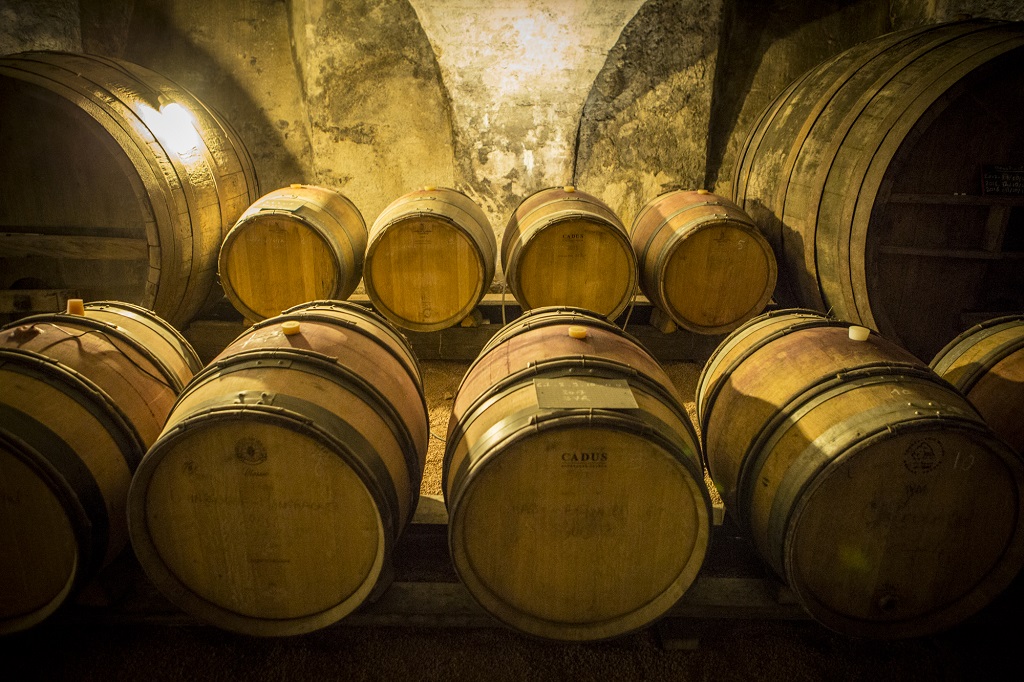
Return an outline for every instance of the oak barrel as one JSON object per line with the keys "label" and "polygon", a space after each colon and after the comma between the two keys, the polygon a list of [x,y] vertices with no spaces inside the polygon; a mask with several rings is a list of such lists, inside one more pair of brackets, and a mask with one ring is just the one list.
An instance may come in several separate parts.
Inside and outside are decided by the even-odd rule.
{"label": "oak barrel", "polygon": [[956,624],[985,606],[1010,583],[1024,562],[1021,485],[1024,480],[1024,463],[984,422],[963,396],[908,352],[861,327],[803,310],[781,310],[755,318],[729,335],[708,360],[697,385],[697,407],[708,468],[727,509],[747,531],[760,555],[791,588],[809,613],[825,626],[849,635],[884,638],[907,637],[932,633]]}
{"label": "oak barrel", "polygon": [[646,297],[680,327],[701,334],[717,334],[731,331],[763,310],[775,291],[777,265],[770,245],[750,217],[732,201],[704,190],[689,191],[675,190],[656,197],[642,208],[631,225],[630,238],[640,267],[640,286]]}
{"label": "oak barrel", "polygon": [[469,315],[485,294],[494,276],[496,241],[491,227],[481,208],[466,195],[454,189],[427,187],[401,196],[384,209],[371,226],[364,266],[364,287],[375,309],[398,326],[415,331],[433,331],[453,326]]}
{"label": "oak barrel", "polygon": [[1011,315],[991,319],[976,325],[956,337],[934,357],[930,365],[934,371],[952,384],[965,395],[996,433],[1020,454],[1024,455],[1024,315]]}
{"label": "oak barrel", "polygon": [[654,358],[634,339],[590,310],[545,307],[527,313],[495,334],[468,370],[454,398],[442,471],[442,484],[449,515],[449,544],[455,569],[474,598],[492,615],[523,632],[558,640],[591,640],[612,637],[647,625],[673,606],[695,578],[707,550],[711,514],[693,427],[670,380]]}
{"label": "oak barrel", "polygon": [[280,314],[284,310],[312,300],[344,300],[350,296],[360,281],[367,240],[366,226],[358,209],[347,197],[332,189],[309,185],[294,184],[289,187],[275,190],[259,198],[241,216],[227,234],[221,247],[218,261],[220,282],[229,301],[247,319],[256,321]]}
{"label": "oak barrel", "polygon": [[849,49],[807,72],[767,107],[751,131],[736,164],[733,179],[734,199],[768,235],[780,264],[779,304],[811,307],[877,330],[926,361],[978,315],[994,316],[1024,310],[1024,195],[1020,183],[1024,153],[1024,24],[980,20],[925,26],[888,34]]}
{"label": "oak barrel", "polygon": [[86,300],[112,299],[144,306],[174,325],[185,325],[201,308],[215,290],[217,254],[225,232],[260,193],[249,153],[228,122],[186,90],[149,69],[125,61],[93,55],[52,52],[29,52],[0,58],[0,178],[4,199],[0,204],[0,289],[68,291]]}
{"label": "oak barrel", "polygon": [[596,312],[609,319],[614,319],[624,310],[634,293],[636,285],[636,259],[625,228],[615,212],[598,198],[570,186],[542,189],[523,200],[510,218],[502,237],[501,258],[506,284],[524,310],[555,305],[579,307]]}
{"label": "oak barrel", "polygon": [[148,446],[156,439],[179,391],[200,366],[194,352],[172,327],[149,311],[119,302],[87,303],[83,315],[61,314],[31,316],[0,330],[0,533],[5,549],[0,555],[0,632],[18,631],[42,621],[92,578],[127,544],[125,509],[130,478]]}
{"label": "oak barrel", "polygon": [[342,302],[322,301],[303,304],[253,326],[230,344],[183,392],[156,443],[148,451],[133,480],[127,505],[132,546],[150,580],[177,606],[221,628],[254,635],[292,635],[332,625],[387,586],[394,545],[416,506],[427,446],[428,422],[419,369],[408,343],[390,323],[362,307]]}

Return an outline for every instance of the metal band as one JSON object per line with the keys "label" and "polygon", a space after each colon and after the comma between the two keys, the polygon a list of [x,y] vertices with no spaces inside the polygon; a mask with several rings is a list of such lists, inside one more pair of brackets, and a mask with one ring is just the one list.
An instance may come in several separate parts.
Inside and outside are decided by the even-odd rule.
{"label": "metal band", "polygon": [[118,301],[94,301],[85,304],[86,310],[104,310],[109,309],[121,315],[146,322],[148,327],[167,340],[169,344],[178,348],[181,352],[181,356],[193,374],[202,370],[203,364],[197,353],[185,337],[174,327],[153,312],[141,306]]}
{"label": "metal band", "polygon": [[[288,320],[304,320],[319,321],[357,331],[371,339],[403,366],[418,386],[422,383],[422,374],[416,357],[408,340],[390,321],[370,309],[349,303],[326,301],[314,301],[287,309],[278,316],[254,325],[253,329],[259,328]],[[402,356],[392,348],[381,342],[362,322],[372,326],[372,332],[378,331],[391,338],[405,352]],[[321,310],[352,316],[338,317],[327,314],[321,314]]]}
{"label": "metal band", "polygon": [[76,402],[105,429],[117,446],[129,470],[134,473],[147,450],[143,440],[134,426],[118,405],[98,386],[81,373],[57,361],[35,352],[11,348],[0,348],[0,367],[32,378],[52,386],[59,385],[63,393]]}
{"label": "metal band", "polygon": [[[772,342],[794,332],[812,328],[827,327],[849,327],[848,323],[829,320],[819,314],[815,313],[814,317],[801,319],[786,327],[760,339],[746,349],[725,368],[707,390],[706,399],[698,402],[700,428],[706,443],[707,437],[707,430],[710,419],[711,409],[719,394],[737,368],[754,354]],[[707,376],[702,375],[698,383],[698,394],[702,393]],[[727,338],[720,348],[730,342]],[[704,369],[707,370],[712,360]],[[746,327],[736,331],[752,328]],[[756,319],[763,321],[764,317]],[[702,410],[699,405],[705,405]]]}
{"label": "metal band", "polygon": [[[980,423],[974,415],[966,418],[960,414],[945,416],[913,414],[921,408],[903,403],[889,403],[858,414],[855,419],[848,419],[823,432],[800,453],[787,469],[778,486],[771,506],[766,534],[767,546],[773,553],[766,558],[780,577],[785,577],[786,557],[786,543],[792,538],[793,528],[789,527],[797,508],[797,503],[817,482],[818,474],[836,459],[853,457],[878,443],[924,425],[941,423],[945,430],[957,427],[980,431]],[[901,414],[910,418],[899,418]]]}
{"label": "metal band", "polygon": [[[382,395],[378,389],[361,376],[339,363],[336,359],[317,352],[304,349],[282,348],[278,349],[259,349],[241,352],[212,364],[192,381],[179,398],[172,412],[201,385],[215,378],[242,371],[257,369],[264,371],[275,369],[289,369],[303,372],[317,377],[330,379],[352,393],[374,410],[394,436],[402,452],[407,470],[417,495],[422,479],[423,471],[414,439],[406,423],[393,404]],[[299,400],[278,393],[278,400]]]}
{"label": "metal band", "polygon": [[[662,219],[648,237],[643,246],[637,253],[637,257],[642,266],[646,261],[647,255],[654,240],[661,231],[662,228],[673,218],[692,209],[708,206],[724,206],[719,201],[706,201],[705,202],[695,203],[679,209]],[[715,214],[711,216],[707,216],[705,220],[692,221],[686,226],[700,224],[709,220],[715,220],[728,216]]]}
{"label": "metal band", "polygon": [[63,330],[62,323],[73,327],[84,328],[90,331],[96,331],[108,336],[112,336],[128,345],[159,371],[163,378],[163,383],[168,386],[176,393],[180,392],[184,386],[179,376],[162,358],[140,342],[140,341],[113,324],[81,315],[75,315],[64,313],[55,313],[29,316],[7,326],[16,326],[48,324]]}
{"label": "metal band", "polygon": [[874,363],[823,377],[806,387],[803,392],[788,401],[777,409],[741,456],[736,488],[737,492],[737,513],[741,526],[750,531],[750,512],[754,493],[760,474],[770,455],[789,429],[815,408],[836,397],[852,390],[883,383],[895,383],[904,379],[921,380],[934,385],[936,381],[935,375],[927,369],[909,363],[900,365],[881,363]]}
{"label": "metal band", "polygon": [[[507,416],[491,427],[471,446],[455,472],[448,472],[449,456],[445,458],[444,474],[446,479],[450,477],[453,497],[448,499],[448,484],[443,484],[446,505],[450,511],[455,508],[467,488],[466,481],[485,464],[504,450],[522,440],[542,432],[578,426],[606,427],[621,432],[636,434],[660,446],[672,455],[698,483],[703,483],[703,474],[691,449],[668,425],[642,410],[565,409],[561,410],[541,410],[534,405]],[[705,485],[697,485],[702,491],[706,506],[710,510],[710,497]]]}
{"label": "metal band", "polygon": [[103,494],[94,476],[73,448],[48,427],[31,416],[8,405],[0,404],[0,443],[20,460],[32,469],[55,495],[71,522],[78,550],[81,556],[80,569],[74,580],[76,586],[86,583],[96,575],[103,564],[110,540],[110,521]]}
{"label": "metal band", "polygon": [[557,357],[534,363],[505,377],[491,385],[468,406],[461,416],[460,422],[472,421],[479,412],[514,390],[524,383],[536,378],[587,377],[618,379],[626,379],[632,386],[637,385],[656,397],[673,411],[686,426],[695,443],[699,442],[688,414],[678,400],[666,387],[649,376],[624,363],[597,356],[578,355]]}
{"label": "metal band", "polygon": [[[400,529],[394,515],[399,508],[397,493],[394,482],[374,446],[353,427],[333,412],[311,402],[292,396],[255,391],[246,391],[217,397],[194,406],[189,415],[161,436],[151,449],[145,467],[144,475],[140,476],[146,485],[164,452],[174,446],[174,442],[188,430],[220,421],[266,421],[319,441],[350,466],[374,497],[383,503],[380,514],[389,538],[396,539]],[[418,500],[418,487],[413,496]]]}

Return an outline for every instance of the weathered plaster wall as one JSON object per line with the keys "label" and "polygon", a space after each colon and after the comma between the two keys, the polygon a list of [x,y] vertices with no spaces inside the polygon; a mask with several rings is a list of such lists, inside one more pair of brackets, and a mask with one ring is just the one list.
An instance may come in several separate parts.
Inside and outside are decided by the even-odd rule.
{"label": "weathered plaster wall", "polygon": [[575,166],[575,182],[583,189],[604,198],[628,226],[639,209],[649,200],[670,189],[703,187],[714,75],[716,66],[722,0],[649,0],[622,32],[588,94],[580,122],[578,155]]}
{"label": "weathered plaster wall", "polygon": [[577,128],[582,106],[593,81],[622,28],[642,4],[644,0],[619,0],[615,2],[594,2],[587,0],[528,0],[485,3],[474,0],[411,0],[431,41],[451,100],[456,160],[465,191],[482,205],[500,239],[508,218],[523,198],[540,189],[571,183],[574,164]]}
{"label": "weathered plaster wall", "polygon": [[431,46],[408,0],[357,0],[326,2],[319,0],[292,0],[291,30],[312,148],[311,175],[317,183],[340,190],[358,205],[368,226],[387,204],[407,192],[423,185],[451,186],[460,182],[455,173],[449,100]]}
{"label": "weathered plaster wall", "polygon": [[77,0],[0,0],[0,55],[35,49],[76,51],[81,48],[81,27]]}
{"label": "weathered plaster wall", "polygon": [[253,156],[264,192],[295,181],[338,188],[357,204],[369,224],[391,200],[423,184],[448,185],[464,190],[484,207],[499,237],[510,214],[524,197],[544,187],[572,182],[608,201],[628,224],[642,203],[670,188],[704,186],[729,195],[733,161],[757,115],[794,77],[845,48],[889,30],[956,18],[960,13],[1024,21],[1024,2],[1007,0],[589,0],[0,0],[0,53],[37,49],[81,50],[129,59],[167,74],[224,114],[235,125]]}

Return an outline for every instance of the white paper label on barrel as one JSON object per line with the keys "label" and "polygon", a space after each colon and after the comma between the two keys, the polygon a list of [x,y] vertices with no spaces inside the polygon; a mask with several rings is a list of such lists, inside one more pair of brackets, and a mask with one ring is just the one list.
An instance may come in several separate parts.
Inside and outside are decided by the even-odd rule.
{"label": "white paper label on barrel", "polygon": [[606,409],[637,409],[638,405],[626,379],[575,378],[567,377],[547,379],[539,378],[534,381],[538,405],[541,409],[556,409],[580,407]]}

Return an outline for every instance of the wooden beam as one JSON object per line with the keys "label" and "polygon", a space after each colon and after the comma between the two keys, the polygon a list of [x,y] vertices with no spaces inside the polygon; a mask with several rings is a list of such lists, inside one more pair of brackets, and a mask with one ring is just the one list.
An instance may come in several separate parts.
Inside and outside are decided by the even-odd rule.
{"label": "wooden beam", "polygon": [[0,253],[5,258],[40,257],[59,259],[102,260],[149,260],[149,245],[146,239],[25,233],[0,233]]}
{"label": "wooden beam", "polygon": [[63,289],[17,289],[13,290],[0,290],[0,314],[15,313],[59,312],[65,310],[68,298],[75,298],[77,293],[73,290]]}

